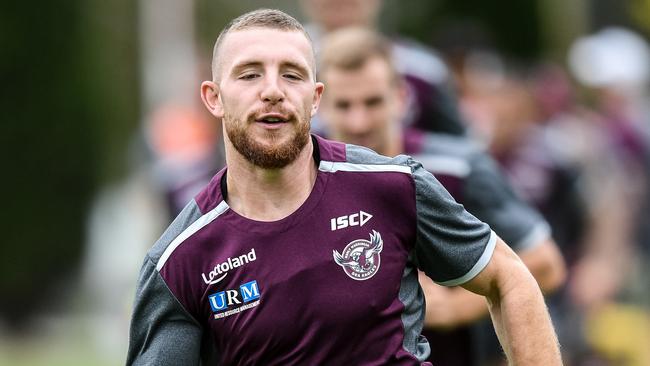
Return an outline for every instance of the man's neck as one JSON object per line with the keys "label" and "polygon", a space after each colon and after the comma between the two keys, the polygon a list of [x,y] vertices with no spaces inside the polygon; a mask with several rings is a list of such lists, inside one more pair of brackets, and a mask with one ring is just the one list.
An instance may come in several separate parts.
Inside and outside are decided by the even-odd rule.
{"label": "man's neck", "polygon": [[403,138],[404,133],[403,129],[400,125],[399,127],[394,129],[392,133],[388,134],[384,150],[378,153],[389,157],[393,157],[400,154],[404,154],[404,148],[405,150]]}
{"label": "man's neck", "polygon": [[386,156],[390,157],[393,157],[397,155],[405,153],[404,152],[404,143],[401,135],[399,138],[391,138],[390,141],[387,145],[386,151],[381,154]]}
{"label": "man's neck", "polygon": [[254,165],[247,160],[231,146],[226,147],[226,160],[228,168],[226,179],[227,183],[228,205],[237,213],[247,218],[259,221],[276,221],[289,215],[299,208],[309,196],[316,180],[317,170],[312,155],[314,147],[310,138],[308,143],[293,162],[281,169],[264,169]]}

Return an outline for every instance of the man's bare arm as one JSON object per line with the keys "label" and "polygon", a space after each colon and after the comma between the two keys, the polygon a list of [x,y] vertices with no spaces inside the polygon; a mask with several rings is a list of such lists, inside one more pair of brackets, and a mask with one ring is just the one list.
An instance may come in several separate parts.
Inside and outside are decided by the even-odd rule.
{"label": "man's bare arm", "polygon": [[487,266],[476,277],[462,285],[466,289],[486,297],[493,322],[498,337],[510,363],[516,365],[562,365],[557,337],[555,333],[541,292],[535,280],[521,260],[501,239],[497,239],[497,243],[491,259]]}

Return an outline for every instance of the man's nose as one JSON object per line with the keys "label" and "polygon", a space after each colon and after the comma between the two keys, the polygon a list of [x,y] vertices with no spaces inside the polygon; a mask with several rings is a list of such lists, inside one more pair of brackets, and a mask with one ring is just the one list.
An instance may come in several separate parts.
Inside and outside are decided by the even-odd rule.
{"label": "man's nose", "polygon": [[260,96],[263,101],[268,103],[275,104],[283,101],[285,97],[284,93],[279,84],[278,78],[274,76],[270,76],[266,78],[263,89]]}
{"label": "man's nose", "polygon": [[347,127],[350,132],[357,133],[362,133],[367,132],[368,126],[368,114],[366,109],[362,107],[354,107],[349,111]]}

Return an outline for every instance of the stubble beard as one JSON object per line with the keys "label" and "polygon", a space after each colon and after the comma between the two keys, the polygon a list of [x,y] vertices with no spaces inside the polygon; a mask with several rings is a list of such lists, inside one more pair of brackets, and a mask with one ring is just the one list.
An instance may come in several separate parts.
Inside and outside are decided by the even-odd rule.
{"label": "stubble beard", "polygon": [[226,113],[224,120],[227,135],[233,146],[245,159],[254,165],[264,169],[277,169],[284,168],[295,160],[303,149],[307,144],[309,140],[310,123],[308,119],[302,119],[298,116],[295,116],[290,123],[296,125],[293,134],[287,143],[278,143],[278,136],[272,131],[266,131],[264,136],[265,140],[272,143],[268,146],[261,144],[254,139],[250,134],[249,128],[254,122],[252,117],[245,121],[241,121]]}

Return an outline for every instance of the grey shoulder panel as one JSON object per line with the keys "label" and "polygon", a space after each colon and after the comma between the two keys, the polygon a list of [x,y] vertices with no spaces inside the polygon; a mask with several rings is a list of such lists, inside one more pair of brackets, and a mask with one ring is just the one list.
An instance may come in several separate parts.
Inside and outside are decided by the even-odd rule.
{"label": "grey shoulder panel", "polygon": [[436,282],[447,285],[454,283],[458,286],[458,279],[470,280],[466,275],[476,270],[476,265],[481,261],[489,260],[489,256],[485,257],[486,253],[491,254],[491,245],[492,233],[490,227],[465,210],[463,206],[457,203],[432,174],[427,171],[417,162],[411,161],[416,190],[417,232],[414,261],[425,273]]}
{"label": "grey shoulder panel", "polygon": [[129,336],[129,345],[126,365],[199,365],[201,355],[202,329],[196,320],[188,314],[171,292],[156,269],[154,264],[148,256],[142,267],[139,279]]}

